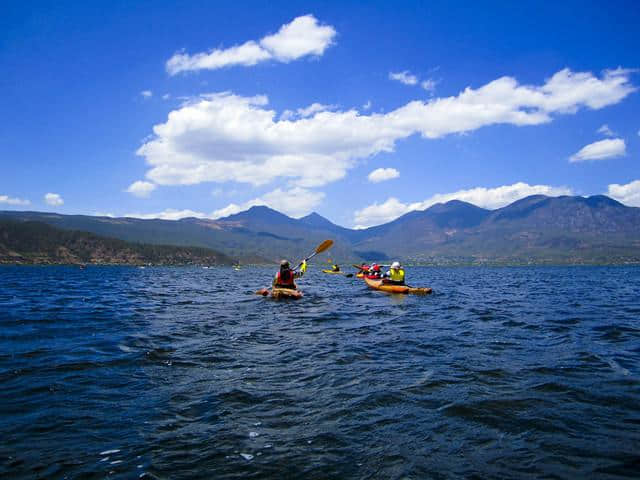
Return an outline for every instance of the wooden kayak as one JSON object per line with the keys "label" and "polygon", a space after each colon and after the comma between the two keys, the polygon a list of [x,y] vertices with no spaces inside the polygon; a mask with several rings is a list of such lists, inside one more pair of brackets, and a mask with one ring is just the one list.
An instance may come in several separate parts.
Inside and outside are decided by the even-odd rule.
{"label": "wooden kayak", "polygon": [[384,284],[382,280],[376,280],[365,277],[364,279],[366,283],[370,288],[390,293],[405,294],[428,294],[432,293],[432,289],[427,287],[422,288],[416,287],[411,287],[406,285],[402,285]]}
{"label": "wooden kayak", "polygon": [[269,296],[275,299],[300,299],[304,294],[299,290],[290,289],[284,288],[272,288],[270,289],[264,288],[257,291],[256,294],[264,296]]}

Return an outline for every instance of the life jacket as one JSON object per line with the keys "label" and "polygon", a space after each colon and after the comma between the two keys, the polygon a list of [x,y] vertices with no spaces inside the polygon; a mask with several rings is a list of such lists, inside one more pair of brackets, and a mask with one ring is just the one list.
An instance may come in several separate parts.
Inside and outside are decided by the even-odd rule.
{"label": "life jacket", "polygon": [[288,287],[295,288],[294,277],[294,272],[289,269],[287,270],[282,270],[278,271],[276,278],[276,284],[280,286],[284,286]]}
{"label": "life jacket", "polygon": [[399,270],[391,269],[389,271],[389,279],[393,282],[402,282],[403,284],[405,277],[405,273],[403,269],[397,269]]}

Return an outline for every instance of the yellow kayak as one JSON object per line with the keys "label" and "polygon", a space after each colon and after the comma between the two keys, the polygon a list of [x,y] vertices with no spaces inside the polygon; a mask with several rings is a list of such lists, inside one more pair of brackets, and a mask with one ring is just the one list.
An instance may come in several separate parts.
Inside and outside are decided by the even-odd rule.
{"label": "yellow kayak", "polygon": [[432,293],[432,289],[427,287],[421,288],[404,285],[384,284],[382,279],[378,280],[370,279],[365,277],[364,279],[366,283],[370,288],[390,293],[405,294],[428,294]]}
{"label": "yellow kayak", "polygon": [[326,269],[321,271],[324,273],[331,274],[342,274],[345,272],[339,271],[335,271]]}

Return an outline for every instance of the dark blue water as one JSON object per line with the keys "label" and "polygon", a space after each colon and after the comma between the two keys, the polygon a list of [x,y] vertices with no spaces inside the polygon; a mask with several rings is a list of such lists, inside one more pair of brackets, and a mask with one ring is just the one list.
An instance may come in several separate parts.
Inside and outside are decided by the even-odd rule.
{"label": "dark blue water", "polygon": [[512,268],[409,268],[411,284],[434,287],[433,296],[394,296],[367,290],[361,280],[319,274],[316,267],[299,283],[306,294],[302,301],[273,301],[252,294],[270,281],[272,269],[132,268],[87,267],[0,268],[0,478],[158,478],[162,479],[227,478],[421,479],[426,478],[637,478],[640,471],[640,267]]}

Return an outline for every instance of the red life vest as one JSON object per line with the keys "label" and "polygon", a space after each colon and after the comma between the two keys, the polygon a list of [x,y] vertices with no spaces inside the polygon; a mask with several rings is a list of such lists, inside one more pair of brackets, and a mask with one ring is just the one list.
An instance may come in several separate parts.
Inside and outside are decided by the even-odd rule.
{"label": "red life vest", "polygon": [[288,286],[295,287],[294,278],[294,273],[291,269],[283,271],[281,270],[277,272],[276,281],[277,285]]}

